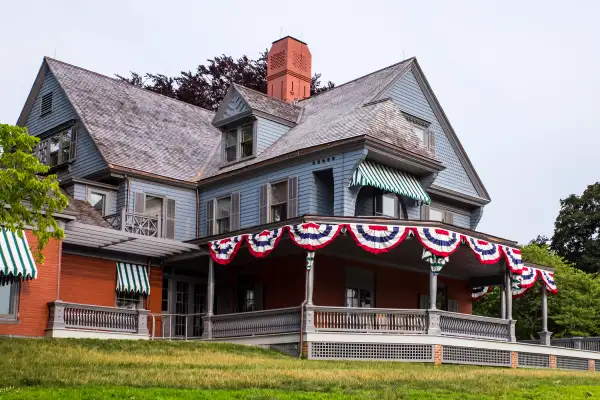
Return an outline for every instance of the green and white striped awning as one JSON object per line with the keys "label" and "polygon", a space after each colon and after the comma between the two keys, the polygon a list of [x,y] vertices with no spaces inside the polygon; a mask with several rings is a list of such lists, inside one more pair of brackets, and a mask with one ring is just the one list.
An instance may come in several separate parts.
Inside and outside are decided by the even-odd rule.
{"label": "green and white striped awning", "polygon": [[116,292],[130,292],[150,295],[150,286],[147,268],[145,265],[141,265],[121,262],[117,262],[117,281]]}
{"label": "green and white striped awning", "polygon": [[422,201],[426,204],[430,204],[430,198],[416,178],[411,174],[386,166],[370,161],[364,160],[357,168],[353,174],[350,187],[357,186],[368,186],[375,187],[390,192],[405,196],[418,201]]}
{"label": "green and white striped awning", "polygon": [[0,285],[17,280],[28,280],[37,278],[37,269],[26,237],[23,232],[21,238],[17,233],[0,226]]}

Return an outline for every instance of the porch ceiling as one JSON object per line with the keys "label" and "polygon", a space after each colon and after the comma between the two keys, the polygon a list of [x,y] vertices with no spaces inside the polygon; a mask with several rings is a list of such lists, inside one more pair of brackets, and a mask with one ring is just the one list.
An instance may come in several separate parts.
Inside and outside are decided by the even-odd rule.
{"label": "porch ceiling", "polygon": [[65,236],[64,243],[93,248],[158,258],[162,258],[184,253],[191,253],[206,254],[206,250],[201,250],[198,245],[168,239],[156,238],[130,233],[124,231],[84,224],[76,222],[71,222],[65,226]]}

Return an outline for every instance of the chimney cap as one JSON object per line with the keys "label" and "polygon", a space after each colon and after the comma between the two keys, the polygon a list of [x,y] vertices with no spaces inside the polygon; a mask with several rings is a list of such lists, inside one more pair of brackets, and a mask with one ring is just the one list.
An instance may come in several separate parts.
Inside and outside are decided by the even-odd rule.
{"label": "chimney cap", "polygon": [[272,44],[274,44],[278,42],[286,39],[289,38],[294,40],[305,45],[307,45],[308,44],[290,35],[288,35],[286,36],[281,38],[277,40],[272,42]]}

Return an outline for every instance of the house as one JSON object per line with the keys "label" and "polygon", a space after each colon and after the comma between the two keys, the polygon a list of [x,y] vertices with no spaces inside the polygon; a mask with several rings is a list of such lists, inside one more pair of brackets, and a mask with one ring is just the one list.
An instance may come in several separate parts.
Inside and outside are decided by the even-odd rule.
{"label": "house", "polygon": [[[47,251],[57,256],[38,266],[37,279],[13,283],[12,295],[21,304],[38,295],[36,311],[14,306],[9,325],[0,325],[0,334],[63,337],[95,337],[217,340],[268,346],[314,359],[373,359],[489,365],[593,369],[599,353],[548,347],[546,295],[557,291],[551,268],[523,264],[515,241],[476,231],[490,197],[415,58],[408,59],[310,97],[312,55],[306,44],[290,36],[274,41],[268,55],[267,95],[233,83],[216,112],[211,112],[54,59],[45,58],[17,123],[41,139],[35,155],[59,175],[64,190],[71,196],[72,215],[64,222],[66,238]],[[511,300],[538,282],[543,294],[543,345],[516,343]],[[483,296],[490,286],[501,286],[504,301],[497,319],[472,315],[472,300]],[[34,317],[38,327],[28,331],[18,322]]]}

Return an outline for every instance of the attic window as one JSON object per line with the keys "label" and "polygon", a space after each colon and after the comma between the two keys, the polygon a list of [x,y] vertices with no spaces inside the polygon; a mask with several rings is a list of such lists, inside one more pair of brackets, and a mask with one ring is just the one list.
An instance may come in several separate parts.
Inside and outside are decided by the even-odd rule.
{"label": "attic window", "polygon": [[223,136],[223,160],[226,162],[233,162],[247,158],[254,155],[254,148],[255,124],[251,122],[226,131]]}
{"label": "attic window", "polygon": [[44,116],[48,114],[52,111],[53,95],[53,91],[42,96],[42,98],[40,108],[40,116]]}

